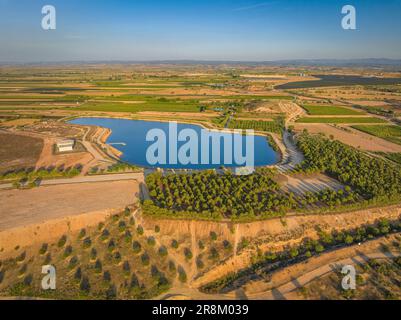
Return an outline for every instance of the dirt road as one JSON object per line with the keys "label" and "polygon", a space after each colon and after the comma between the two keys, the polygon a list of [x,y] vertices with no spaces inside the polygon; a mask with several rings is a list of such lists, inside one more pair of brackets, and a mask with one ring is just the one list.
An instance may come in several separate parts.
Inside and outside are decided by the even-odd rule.
{"label": "dirt road", "polygon": [[303,153],[299,151],[295,143],[291,134],[286,129],[283,134],[283,142],[285,146],[285,151],[283,154],[283,158],[281,164],[276,166],[279,172],[283,172],[282,173],[293,170],[297,165],[301,163],[304,159]]}
{"label": "dirt road", "polygon": [[[85,183],[111,182],[116,181],[121,181],[134,180],[140,182],[144,182],[144,174],[140,172],[138,173],[111,174],[105,175],[80,176],[73,178],[67,178],[48,180],[44,180],[41,182],[41,186],[69,185]],[[8,189],[12,188],[12,184],[0,184],[0,190]]]}

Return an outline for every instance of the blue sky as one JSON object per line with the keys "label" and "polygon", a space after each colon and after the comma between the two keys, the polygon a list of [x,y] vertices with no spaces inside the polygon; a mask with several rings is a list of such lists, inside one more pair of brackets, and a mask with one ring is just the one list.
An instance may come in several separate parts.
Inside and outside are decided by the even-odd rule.
{"label": "blue sky", "polygon": [[[170,0],[63,0],[0,0],[0,61],[37,62],[87,60],[167,60],[184,59],[209,60],[235,60],[256,61],[290,59],[349,58],[401,58],[401,0],[344,0],[273,0],[269,1],[247,0],[228,1],[224,0]],[[41,29],[41,7],[47,4],[55,5],[57,12],[57,30],[45,31]],[[357,10],[357,30],[346,31],[341,28],[341,7],[347,4],[353,4]]]}

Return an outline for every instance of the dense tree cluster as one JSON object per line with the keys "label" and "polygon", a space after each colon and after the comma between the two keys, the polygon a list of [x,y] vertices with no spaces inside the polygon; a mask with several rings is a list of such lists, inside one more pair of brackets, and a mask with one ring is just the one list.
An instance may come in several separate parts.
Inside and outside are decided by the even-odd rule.
{"label": "dense tree cluster", "polygon": [[148,176],[146,181],[153,201],[158,207],[174,211],[182,211],[195,212],[199,214],[203,213],[208,215],[216,213],[223,217],[238,217],[245,216],[249,217],[260,216],[270,216],[276,213],[283,213],[296,206],[296,201],[292,195],[288,196],[280,191],[280,187],[276,182],[272,180],[272,175],[269,170],[264,170],[250,176],[236,176],[229,173],[222,175],[217,174],[213,171],[206,171],[189,175],[173,175],[163,176],[159,172]]}
{"label": "dense tree cluster", "polygon": [[298,145],[305,156],[305,161],[298,167],[298,171],[307,173],[320,172],[326,173],[341,182],[345,187],[339,190],[326,189],[315,193],[308,192],[302,195],[282,192],[278,183],[274,181],[274,172],[269,169],[258,169],[254,174],[247,176],[237,176],[230,173],[218,174],[214,171],[207,171],[189,174],[169,175],[164,176],[160,173],[155,173],[148,176],[146,180],[149,189],[151,200],[144,203],[144,211],[156,216],[167,216],[181,218],[204,218],[213,219],[230,218],[234,220],[251,220],[255,218],[264,218],[281,215],[291,210],[305,210],[317,212],[324,212],[349,208],[359,208],[370,204],[387,203],[401,198],[401,172],[400,167],[390,164],[383,160],[370,156],[336,141],[329,140],[320,135],[314,136],[303,133],[298,139]]}
{"label": "dense tree cluster", "polygon": [[208,171],[186,175],[171,175],[163,176],[160,172],[148,176],[146,181],[150,192],[151,201],[145,201],[144,211],[156,216],[168,216],[180,218],[205,218],[214,219],[229,218],[233,220],[251,220],[255,218],[264,218],[281,215],[291,210],[321,210],[326,211],[335,207],[352,204],[360,200],[361,196],[352,191],[350,187],[338,191],[326,189],[316,193],[307,193],[301,196],[296,196],[292,193],[286,193],[281,190],[279,185],[273,180],[274,173],[268,169],[258,169],[255,174],[248,176],[236,176],[229,173],[222,175],[218,174],[213,171]]}
{"label": "dense tree cluster", "polygon": [[302,207],[317,205],[318,206],[324,204],[331,207],[339,206],[354,203],[358,200],[359,196],[354,192],[347,186],[344,190],[340,190],[336,191],[335,190],[327,189],[317,193],[307,192],[300,200]]}
{"label": "dense tree cluster", "polygon": [[324,172],[333,177],[342,183],[350,187],[361,196],[368,200],[377,201],[386,201],[399,199],[401,195],[401,171],[400,167],[394,166],[382,160],[367,155],[353,148],[336,141],[329,140],[319,135],[314,136],[304,133],[298,138],[298,145],[305,156],[305,160],[300,166],[299,170],[305,172]]}

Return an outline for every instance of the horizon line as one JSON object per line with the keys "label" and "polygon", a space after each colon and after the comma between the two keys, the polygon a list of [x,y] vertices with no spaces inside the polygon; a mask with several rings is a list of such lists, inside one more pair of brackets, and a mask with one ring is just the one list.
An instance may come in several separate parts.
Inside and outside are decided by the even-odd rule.
{"label": "horizon line", "polygon": [[162,64],[170,64],[178,63],[183,64],[187,63],[192,64],[200,63],[205,64],[263,64],[285,63],[289,64],[294,63],[301,63],[303,62],[311,64],[316,63],[361,63],[383,63],[391,65],[391,63],[401,64],[401,57],[399,58],[305,58],[262,60],[235,60],[213,59],[157,59],[147,60],[137,59],[133,60],[121,59],[89,60],[85,59],[79,60],[65,60],[43,61],[0,61],[0,65],[38,65],[67,64],[115,64],[119,63],[124,64],[153,64],[157,63]]}

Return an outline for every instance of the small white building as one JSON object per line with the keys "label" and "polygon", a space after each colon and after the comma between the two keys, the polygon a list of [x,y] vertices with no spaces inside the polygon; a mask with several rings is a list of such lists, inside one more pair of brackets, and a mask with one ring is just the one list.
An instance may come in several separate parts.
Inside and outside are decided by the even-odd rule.
{"label": "small white building", "polygon": [[73,140],[64,140],[57,142],[57,144],[56,145],[59,152],[70,152],[74,150],[75,141]]}

